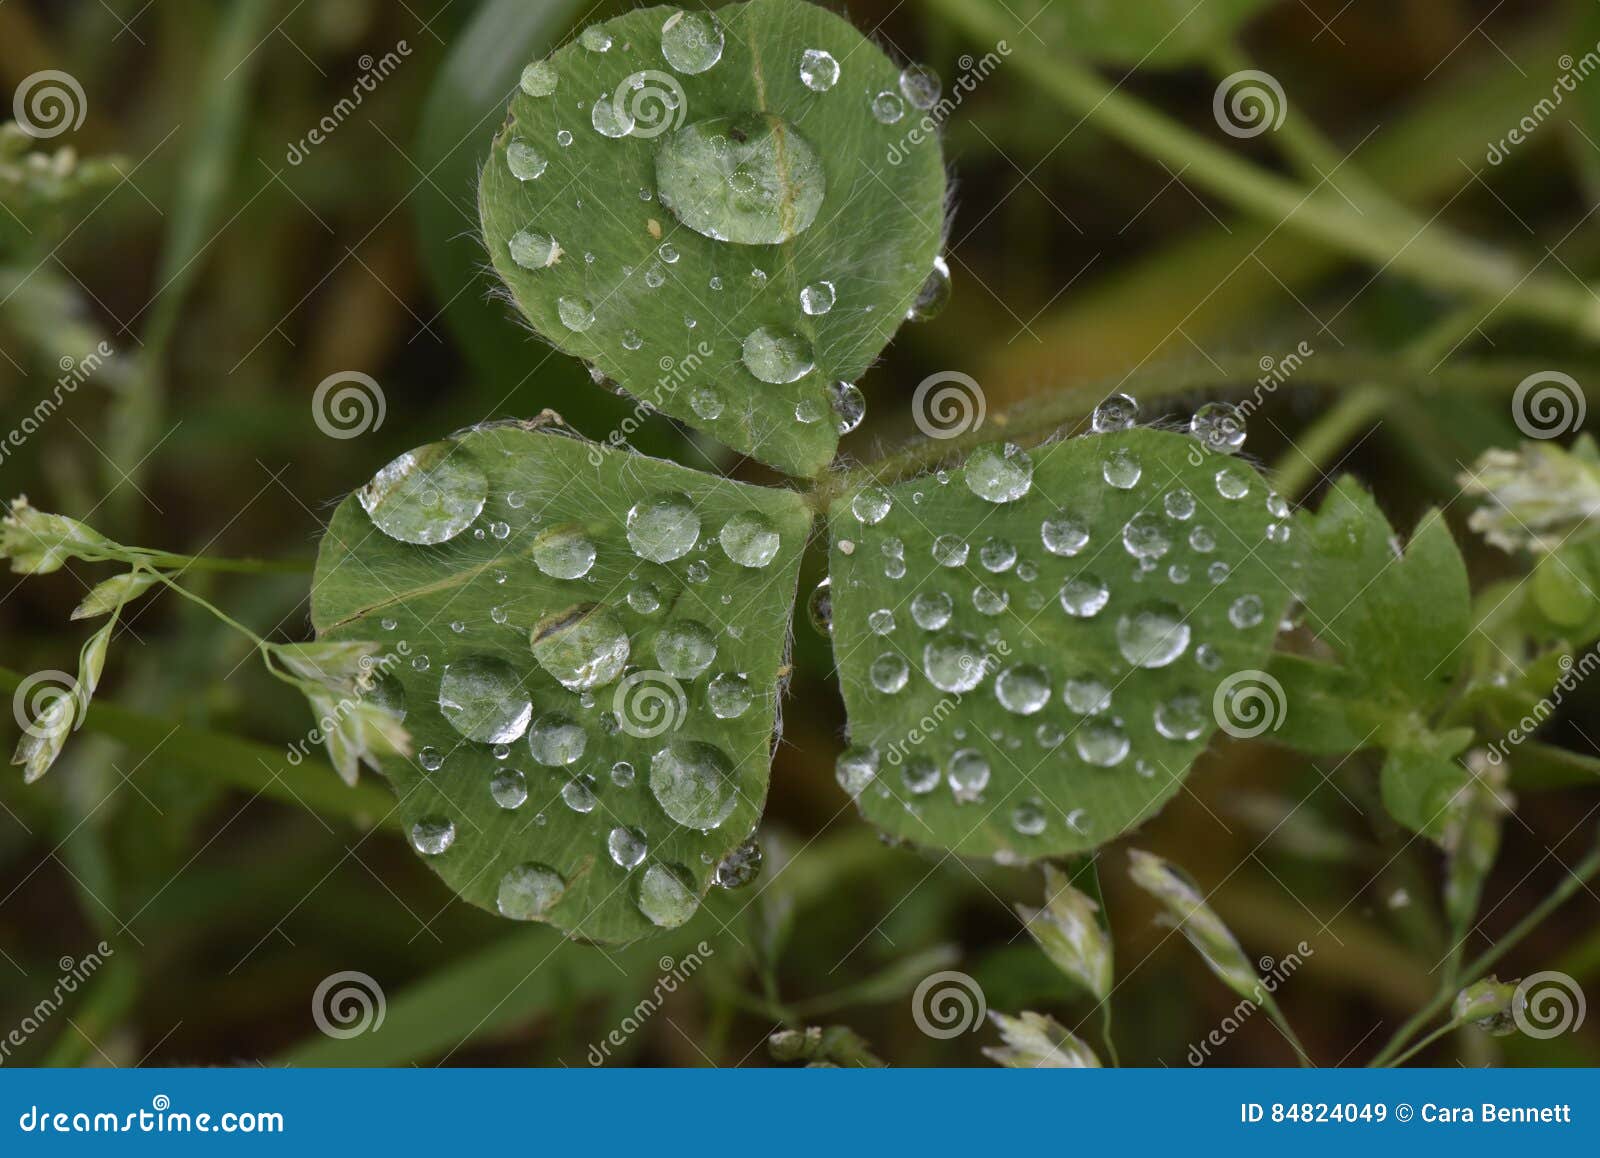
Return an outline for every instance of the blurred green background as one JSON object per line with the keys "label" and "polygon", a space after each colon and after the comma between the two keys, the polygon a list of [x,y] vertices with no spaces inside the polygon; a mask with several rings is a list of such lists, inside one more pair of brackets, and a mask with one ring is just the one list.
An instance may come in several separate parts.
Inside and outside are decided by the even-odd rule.
{"label": "blurred green background", "polygon": [[[13,430],[102,339],[115,353],[0,465],[5,493],[84,520],[121,542],[182,552],[309,561],[332,504],[399,452],[469,423],[553,409],[599,438],[630,408],[536,339],[491,292],[473,210],[475,176],[521,66],[609,9],[556,0],[32,3],[0,2],[0,79],[7,94],[44,69],[68,71],[85,93],[82,126],[37,148],[76,154],[37,165],[6,157],[0,218],[0,427]],[[916,1029],[909,995],[929,972],[956,967],[979,978],[991,1009],[1045,1009],[1074,1027],[1089,1011],[1026,936],[1009,905],[1039,902],[1037,874],[883,846],[859,820],[832,776],[843,720],[826,641],[801,622],[764,836],[766,873],[673,935],[622,951],[590,949],[493,919],[456,901],[391,831],[368,828],[382,789],[344,790],[321,764],[287,767],[284,748],[309,726],[304,704],[263,674],[238,637],[190,605],[159,596],[130,611],[112,649],[98,715],[41,783],[0,775],[0,1036],[29,1017],[63,968],[105,939],[115,954],[5,1060],[7,1064],[322,1063],[576,1065],[703,939],[706,962],[607,1057],[621,1064],[768,1064],[765,1036],[781,1025],[848,1023],[892,1064],[978,1064],[993,1029],[937,1041]],[[944,137],[955,188],[947,244],[956,298],[936,324],[907,327],[862,382],[870,411],[844,453],[866,460],[911,438],[910,393],[927,374],[956,367],[982,381],[991,414],[1025,397],[1099,383],[1134,366],[1317,351],[1391,351],[1444,314],[1447,301],[1234,208],[1063,108],[1009,63],[965,96]],[[1368,179],[1414,209],[1577,278],[1600,277],[1600,81],[1502,166],[1485,165],[1485,148],[1551,88],[1561,54],[1594,48],[1595,3],[1298,0],[1264,5],[1240,38]],[[1267,747],[1217,742],[1174,804],[1132,840],[1187,867],[1255,958],[1315,950],[1277,999],[1319,1063],[1360,1062],[1431,992],[1438,858],[1416,848],[1399,857],[1351,803],[1374,771],[1363,759],[1315,767]],[[1119,963],[1116,1030],[1124,1064],[1175,1065],[1237,1003],[1126,880],[1123,840],[1101,858]],[[1502,396],[1408,396],[1351,431],[1341,468],[1361,475],[1398,526],[1456,495],[1455,473],[1483,448],[1518,441]],[[1547,894],[1591,837],[1594,791],[1526,794],[1488,889],[1475,954]],[[4,580],[0,664],[16,673],[69,667],[84,635],[67,615],[101,572],[75,565],[41,581]],[[847,13],[891,52],[955,78],[966,54],[988,50],[965,30],[957,0],[865,1]],[[1288,171],[1269,140],[1228,141],[1212,121],[1213,68],[1104,69],[1123,88],[1272,169]],[[1591,986],[1600,978],[1600,898],[1585,890],[1513,954],[1504,976],[1558,967]],[[307,637],[306,573],[202,577],[205,595],[274,639]],[[1600,1020],[1551,1042],[1461,1034],[1424,1056],[1437,1063],[1594,1064],[1600,1057]],[[349,441],[324,438],[312,420],[311,393],[327,375],[353,369],[381,382],[388,408],[382,427]],[[312,991],[341,969],[370,973],[388,998],[383,1029],[342,1041],[316,1031]],[[1272,464],[1330,404],[1314,363],[1252,418],[1249,453]],[[1591,356],[1563,332],[1515,324],[1469,337],[1462,351],[1574,364]],[[655,418],[633,440],[638,449],[768,483],[773,474]],[[1254,1018],[1212,1053],[1216,1064],[1291,1064],[1293,1055],[1265,1018]],[[319,144],[290,153],[388,53],[396,63]],[[1566,704],[1550,735],[1586,751],[1593,689]],[[1027,44],[1042,59],[1069,52],[1054,0]],[[1510,562],[1460,534],[1479,582],[1507,573]],[[1200,394],[1156,407],[1186,415]]]}

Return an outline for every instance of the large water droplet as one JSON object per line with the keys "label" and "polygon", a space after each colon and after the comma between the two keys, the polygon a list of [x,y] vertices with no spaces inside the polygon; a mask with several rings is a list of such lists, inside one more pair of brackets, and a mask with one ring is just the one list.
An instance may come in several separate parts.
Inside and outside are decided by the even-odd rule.
{"label": "large water droplet", "polygon": [[439,855],[447,851],[454,843],[456,836],[454,823],[446,819],[430,817],[420,819],[413,824],[409,831],[410,842],[415,850],[422,855]]}
{"label": "large water droplet", "polygon": [[521,140],[513,140],[507,145],[506,152],[507,165],[513,176],[520,181],[534,180],[542,176],[548,165],[548,161],[540,151],[528,142]]}
{"label": "large water droplet", "polygon": [[1114,449],[1102,464],[1102,477],[1107,484],[1115,488],[1125,490],[1132,489],[1138,482],[1142,475],[1142,466],[1137,457],[1126,447]]}
{"label": "large water droplet", "polygon": [[1083,524],[1070,516],[1065,515],[1045,520],[1040,526],[1041,540],[1046,549],[1054,555],[1068,557],[1077,555],[1089,541],[1089,532]]}
{"label": "large water droplet", "polygon": [[948,593],[937,591],[919,593],[913,599],[911,605],[912,617],[917,626],[925,630],[937,630],[944,627],[949,621],[953,612],[953,599]]}
{"label": "large water droplet", "polygon": [[702,623],[692,619],[668,625],[657,635],[654,646],[657,661],[665,673],[680,679],[691,679],[700,675],[714,662],[717,652],[716,635]]}
{"label": "large water droplet", "polygon": [[879,764],[879,755],[876,749],[869,746],[852,746],[839,755],[836,761],[836,780],[843,789],[853,797],[859,796],[876,777]]}
{"label": "large water droplet", "polygon": [[962,632],[946,632],[929,641],[924,648],[924,672],[931,683],[940,690],[953,693],[964,693],[978,686],[987,674],[987,658],[982,644],[975,636]]}
{"label": "large water droplet", "polygon": [[1171,545],[1164,521],[1158,516],[1148,511],[1138,513],[1123,526],[1122,541],[1127,552],[1136,558],[1153,560],[1158,559],[1167,553]]}
{"label": "large water droplet", "polygon": [[545,234],[529,231],[518,231],[508,240],[508,250],[512,259],[519,267],[532,271],[542,270],[556,264],[563,252],[555,239]]}
{"label": "large water droplet", "polygon": [[545,618],[533,629],[531,639],[534,656],[544,670],[570,690],[580,691],[609,684],[620,675],[629,658],[631,647],[628,635],[619,619],[607,609],[590,605],[571,609]]}
{"label": "large water droplet", "polygon": [[761,326],[747,335],[742,344],[741,359],[751,374],[761,381],[773,384],[785,384],[796,381],[814,369],[814,358],[811,343],[803,336],[768,326]]}
{"label": "large water droplet", "polygon": [[534,920],[541,917],[560,900],[566,889],[565,881],[556,871],[544,865],[531,862],[515,866],[502,877],[497,891],[497,906],[500,913],[507,918],[518,920]]}
{"label": "large water droplet", "polygon": [[665,928],[674,928],[687,922],[699,907],[699,900],[688,884],[686,871],[676,867],[653,864],[646,869],[639,881],[637,901],[641,913],[655,925]]}
{"label": "large water droplet", "polygon": [[1244,444],[1247,434],[1244,416],[1240,410],[1231,403],[1216,401],[1201,405],[1190,420],[1190,433],[1211,450],[1224,453],[1234,453]]}
{"label": "large water droplet", "polygon": [[899,77],[898,85],[902,94],[915,108],[925,111],[931,109],[938,103],[942,88],[941,80],[936,72],[926,65],[912,64],[903,69]]}
{"label": "large water droplet", "polygon": [[822,280],[805,286],[800,292],[800,304],[804,313],[811,316],[820,316],[829,313],[836,300],[835,285],[830,281]]}
{"label": "large water droplet", "polygon": [[886,488],[875,486],[869,486],[856,494],[851,500],[851,511],[857,520],[866,525],[874,525],[882,521],[892,509],[892,497]]}
{"label": "large water droplet", "polygon": [[719,541],[724,552],[731,561],[743,567],[757,569],[766,567],[776,555],[780,546],[780,535],[774,523],[762,514],[747,511],[735,515],[724,524],[719,534]]}
{"label": "large water droplet", "polygon": [[1035,714],[1048,703],[1051,693],[1049,673],[1040,665],[1020,662],[1001,671],[996,678],[995,687],[996,698],[1005,709],[1016,714],[1025,716]]}
{"label": "large water droplet", "polygon": [[481,513],[489,488],[484,472],[456,442],[440,441],[404,453],[382,468],[358,493],[358,499],[376,527],[394,539],[423,546],[447,541],[466,529]]}
{"label": "large water droplet", "polygon": [[613,100],[611,95],[603,93],[594,99],[591,109],[591,123],[596,132],[607,138],[619,139],[628,135],[634,129],[635,119],[627,106],[626,100]]}
{"label": "large water droplet", "polygon": [[656,752],[651,761],[649,784],[652,794],[668,816],[681,825],[707,832],[721,825],[734,809],[737,799],[733,768],[727,756],[713,744],[692,740],[674,740]]}
{"label": "large water droplet", "polygon": [[1130,749],[1130,740],[1122,729],[1110,721],[1092,720],[1078,727],[1073,734],[1074,748],[1081,759],[1090,764],[1102,767],[1113,767],[1124,759]]}
{"label": "large water droplet", "polygon": [[807,49],[802,52],[799,70],[799,76],[805,86],[813,91],[820,92],[829,90],[836,84],[840,74],[840,67],[837,61],[829,52],[819,49]]}
{"label": "large water droplet", "polygon": [[753,692],[748,678],[742,674],[724,672],[714,677],[709,683],[706,690],[707,705],[718,719],[733,719],[741,717],[747,712],[753,700]]}
{"label": "large water droplet", "polygon": [[909,678],[909,664],[900,654],[887,652],[878,656],[869,667],[869,679],[875,689],[884,694],[896,694],[906,686]]}
{"label": "large water droplet", "polygon": [[969,802],[977,799],[989,782],[991,771],[988,760],[977,750],[968,748],[956,751],[951,757],[945,774],[957,802]]}
{"label": "large water droplet", "polygon": [[661,49],[668,63],[679,72],[692,75],[705,72],[716,64],[722,56],[725,38],[721,25],[710,13],[678,11],[669,17],[661,28]]}
{"label": "large water droplet", "polygon": [[532,709],[531,701],[521,686],[521,680],[515,668],[503,660],[487,656],[467,656],[445,667],[439,688],[439,706],[447,721],[463,736],[483,743],[507,743],[520,737],[527,729]]}
{"label": "large water droplet", "polygon": [[1187,741],[1198,738],[1204,730],[1205,714],[1201,698],[1193,693],[1184,692],[1158,704],[1154,710],[1153,721],[1157,732],[1167,739]]}
{"label": "large water droplet", "polygon": [[665,493],[636,504],[629,511],[627,517],[627,534],[630,545],[641,558],[662,563],[678,559],[693,549],[701,530],[700,518],[690,500],[682,493]]}
{"label": "large water droplet", "polygon": [[626,827],[618,826],[610,831],[607,841],[608,852],[612,862],[625,869],[632,869],[643,861],[648,852],[648,844],[645,838],[635,830]]}
{"label": "large water droplet", "polygon": [[501,768],[496,771],[490,782],[491,795],[497,805],[503,809],[512,810],[519,808],[526,801],[528,794],[525,775],[520,770],[509,768]]}
{"label": "large water droplet", "polygon": [[580,759],[586,747],[588,736],[583,727],[561,712],[550,712],[537,718],[528,731],[528,740],[531,753],[536,761],[547,767],[562,767],[571,765]]}
{"label": "large water droplet", "polygon": [[586,49],[592,52],[601,53],[607,52],[612,47],[613,39],[610,33],[600,24],[593,24],[584,28],[579,35],[578,39],[580,44]]}
{"label": "large water droplet", "polygon": [[974,451],[967,461],[964,471],[964,479],[969,490],[986,501],[998,504],[1013,502],[1025,496],[1031,488],[1033,468],[1029,455],[1014,444],[1007,443],[1002,446],[984,446]]}
{"label": "large water droplet", "polygon": [[1104,608],[1109,599],[1109,589],[1104,581],[1093,575],[1080,575],[1067,580],[1062,587],[1059,597],[1061,605],[1068,614],[1080,618],[1091,618]]}
{"label": "large water droplet", "polygon": [[1063,690],[1063,701],[1069,709],[1081,715],[1097,715],[1109,709],[1111,704],[1112,690],[1103,682],[1093,675],[1085,674],[1068,679]]}
{"label": "large water droplet", "polygon": [[569,330],[580,333],[586,331],[594,324],[595,318],[593,306],[587,298],[561,296],[557,302],[558,316],[562,324]]}
{"label": "large water droplet", "polygon": [[826,194],[824,169],[814,149],[788,122],[772,114],[752,114],[739,117],[720,117],[689,124],[664,137],[654,157],[659,200],[686,226],[711,239],[751,245],[780,244],[811,226]]}
{"label": "large water droplet", "polygon": [[759,874],[764,858],[760,845],[753,838],[742,843],[720,861],[714,870],[713,879],[717,886],[724,889],[737,889],[752,883]]}
{"label": "large water droplet", "polygon": [[576,526],[553,528],[541,534],[536,540],[531,550],[531,555],[536,567],[545,575],[560,579],[576,579],[588,574],[598,553],[594,543]]}
{"label": "large water droplet", "polygon": [[1096,407],[1091,418],[1091,427],[1095,433],[1108,433],[1131,428],[1137,420],[1139,409],[1137,401],[1130,395],[1123,393],[1117,393],[1109,396]]}
{"label": "large water droplet", "polygon": [[1136,667],[1157,668],[1167,666],[1181,656],[1188,646],[1191,632],[1177,607],[1167,602],[1152,602],[1121,618],[1117,624],[1116,633],[1119,650],[1125,660]]}

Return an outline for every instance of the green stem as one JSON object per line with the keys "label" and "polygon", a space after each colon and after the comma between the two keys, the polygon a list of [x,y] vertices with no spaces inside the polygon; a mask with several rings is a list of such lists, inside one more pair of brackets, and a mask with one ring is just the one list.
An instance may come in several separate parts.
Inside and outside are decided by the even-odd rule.
{"label": "green stem", "polygon": [[[1469,985],[1487,972],[1562,904],[1600,872],[1600,846],[1596,846],[1578,866],[1574,867],[1556,888],[1491,948],[1461,972],[1458,985]],[[1453,992],[1441,990],[1431,1001],[1408,1020],[1375,1057],[1370,1065],[1383,1066],[1400,1050],[1414,1033],[1434,1017],[1454,999]]]}
{"label": "green stem", "polygon": [[1452,1020],[1437,1028],[1415,1044],[1385,1064],[1389,1068],[1398,1067],[1415,1055],[1419,1053],[1435,1042],[1462,1026],[1463,1022]]}
{"label": "green stem", "polygon": [[296,573],[311,573],[316,563],[311,559],[266,560],[250,558],[230,559],[133,549],[128,553],[152,568],[182,571],[261,574]]}
{"label": "green stem", "polygon": [[1114,1042],[1112,1009],[1110,1000],[1108,995],[1101,1003],[1101,1033],[1102,1041],[1108,1057],[1113,1067],[1120,1068],[1120,1059]]}
{"label": "green stem", "polygon": [[1261,169],[1191,131],[1099,76],[1094,70],[1061,54],[1047,54],[1018,37],[1016,25],[986,0],[926,0],[979,41],[1014,39],[1008,60],[1041,91],[1066,109],[1135,149],[1182,171],[1183,175],[1242,210],[1303,233],[1345,253],[1406,276],[1434,290],[1467,294],[1524,316],[1569,328],[1590,339],[1600,338],[1600,307],[1585,288],[1526,270],[1519,261],[1452,234],[1438,225],[1361,215],[1337,197],[1303,189],[1295,183]]}
{"label": "green stem", "polygon": [[1383,387],[1369,385],[1360,387],[1342,398],[1307,430],[1274,464],[1271,473],[1276,489],[1289,501],[1297,499],[1322,476],[1324,465],[1333,458],[1352,436],[1384,411],[1389,401],[1389,394]]}

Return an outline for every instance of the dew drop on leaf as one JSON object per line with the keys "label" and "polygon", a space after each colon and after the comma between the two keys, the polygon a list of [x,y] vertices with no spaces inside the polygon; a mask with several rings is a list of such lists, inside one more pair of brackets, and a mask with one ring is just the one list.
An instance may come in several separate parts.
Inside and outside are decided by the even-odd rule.
{"label": "dew drop on leaf", "polygon": [[980,498],[992,503],[1001,504],[1013,502],[1027,495],[1032,485],[1033,463],[1027,453],[1014,444],[1007,443],[1002,446],[988,446],[977,448],[969,458],[964,469],[964,480],[969,490]]}
{"label": "dew drop on leaf", "polygon": [[957,801],[966,802],[975,801],[990,782],[991,768],[986,758],[977,749],[965,748],[952,753],[946,771],[946,778]]}
{"label": "dew drop on leaf", "polygon": [[913,598],[911,605],[912,617],[917,626],[925,630],[937,630],[943,628],[949,621],[953,613],[953,600],[949,594],[939,591],[921,592]]}
{"label": "dew drop on leaf", "polygon": [[1109,600],[1109,589],[1104,581],[1093,575],[1079,575],[1067,580],[1062,587],[1059,597],[1062,607],[1068,614],[1078,618],[1091,618],[1100,612]]}
{"label": "dew drop on leaf", "polygon": [[667,18],[661,29],[661,50],[669,65],[678,72],[691,75],[702,73],[710,69],[722,58],[725,39],[721,25],[711,13],[678,11]]}
{"label": "dew drop on leaf", "polygon": [[1128,429],[1136,423],[1139,411],[1138,402],[1131,396],[1124,393],[1117,393],[1109,396],[1098,405],[1092,414],[1091,423],[1092,430],[1097,433],[1108,433]]}
{"label": "dew drop on leaf", "polygon": [[740,844],[718,862],[713,874],[714,883],[722,889],[735,889],[743,887],[754,881],[760,873],[764,858],[760,845],[753,838]]}
{"label": "dew drop on leaf", "polygon": [[938,73],[926,65],[912,64],[903,69],[899,76],[898,85],[906,100],[918,110],[931,110],[938,102],[943,88]]}
{"label": "dew drop on leaf", "polygon": [[786,384],[796,381],[814,369],[814,356],[810,342],[800,335],[769,326],[762,326],[754,330],[743,339],[741,350],[741,359],[746,368],[759,380],[771,384]]}
{"label": "dew drop on leaf", "polygon": [[431,545],[447,541],[465,530],[481,513],[488,491],[487,479],[481,468],[455,442],[441,441],[404,453],[382,468],[357,494],[361,505],[378,529],[396,540],[421,545]]}
{"label": "dew drop on leaf", "polygon": [[593,306],[585,297],[562,297],[558,299],[557,306],[559,319],[566,328],[577,333],[585,332],[594,324],[595,318]]}
{"label": "dew drop on leaf", "polygon": [[657,635],[654,646],[656,659],[664,673],[680,679],[692,679],[704,672],[716,659],[717,645],[714,633],[702,623],[691,619],[669,624]]}
{"label": "dew drop on leaf", "polygon": [[925,645],[923,658],[925,675],[937,689],[952,693],[964,693],[978,686],[987,674],[986,657],[981,641],[966,632],[950,631],[937,636]]}
{"label": "dew drop on leaf", "polygon": [[517,739],[527,730],[533,707],[515,667],[503,660],[488,656],[467,656],[444,667],[439,690],[439,707],[445,718],[457,732],[469,739],[485,743],[506,743]]}
{"label": "dew drop on leaf", "polygon": [[1109,721],[1092,720],[1078,727],[1073,734],[1074,749],[1084,762],[1100,767],[1114,767],[1125,758],[1131,746],[1129,738],[1121,728]]}
{"label": "dew drop on leaf", "polygon": [[409,830],[410,843],[419,854],[430,856],[444,854],[453,844],[456,837],[456,830],[453,822],[442,818],[422,818],[415,822]]}
{"label": "dew drop on leaf", "polygon": [[497,769],[490,782],[490,793],[496,804],[503,809],[513,810],[522,806],[528,796],[525,776],[521,771],[510,768]]}
{"label": "dew drop on leaf", "polygon": [[707,686],[706,701],[714,716],[720,719],[735,719],[741,717],[748,711],[753,699],[753,693],[748,679],[742,674],[725,672],[713,678]]}
{"label": "dew drop on leaf", "polygon": [[949,269],[944,256],[934,258],[932,270],[919,288],[906,315],[907,320],[918,322],[931,320],[945,308],[951,296],[951,279]]}
{"label": "dew drop on leaf", "polygon": [[766,567],[776,555],[780,547],[780,536],[775,524],[765,516],[755,512],[741,512],[728,520],[719,533],[719,543],[730,560],[742,567],[757,569]]}
{"label": "dew drop on leaf", "polygon": [[520,181],[537,180],[546,170],[548,162],[542,153],[529,143],[521,140],[514,140],[506,147],[506,158],[508,167],[513,176]]}
{"label": "dew drop on leaf", "polygon": [[535,760],[546,767],[562,767],[570,765],[580,759],[587,745],[588,736],[583,727],[561,712],[550,712],[539,716],[528,730],[529,748]]}
{"label": "dew drop on leaf", "polygon": [[665,928],[672,928],[682,925],[692,917],[699,905],[699,900],[686,882],[688,875],[685,870],[676,867],[654,864],[648,867],[640,878],[636,900],[641,913],[655,925]]}
{"label": "dew drop on leaf", "polygon": [[577,527],[557,527],[544,532],[536,539],[531,550],[531,555],[537,569],[547,576],[560,579],[575,579],[583,577],[590,571],[597,555],[597,546]]}
{"label": "dew drop on leaf", "polygon": [[909,678],[909,664],[900,654],[892,652],[887,652],[880,655],[873,661],[868,670],[869,680],[877,691],[884,694],[896,694],[906,686]]}
{"label": "dew drop on leaf", "polygon": [[733,768],[727,756],[717,746],[701,741],[681,739],[669,742],[652,756],[649,780],[651,793],[669,817],[681,825],[701,831],[709,831],[721,825],[732,812],[738,799],[733,782]]}
{"label": "dew drop on leaf", "polygon": [[534,920],[540,918],[558,901],[565,891],[565,882],[555,870],[540,864],[530,862],[516,866],[503,875],[498,887],[497,908],[502,915],[515,920]]}
{"label": "dew drop on leaf", "polygon": [[799,76],[805,86],[815,92],[824,92],[830,90],[837,83],[840,73],[840,67],[837,61],[829,52],[819,49],[807,49],[802,52],[799,68]]}
{"label": "dew drop on leaf", "polygon": [[886,125],[895,124],[903,118],[905,109],[903,98],[894,93],[882,90],[873,97],[870,105],[872,116],[879,122]]}
{"label": "dew drop on leaf", "polygon": [[1191,632],[1177,607],[1167,602],[1152,602],[1119,619],[1116,629],[1118,648],[1125,660],[1136,667],[1157,668],[1169,665],[1181,656],[1188,646]]}
{"label": "dew drop on leaf", "polygon": [[530,96],[538,98],[548,97],[556,91],[559,76],[554,64],[546,59],[530,63],[522,71],[519,84],[523,92]]}
{"label": "dew drop on leaf", "polygon": [[630,656],[631,646],[627,632],[615,614],[602,607],[589,606],[570,609],[545,618],[532,630],[531,645],[535,658],[543,669],[569,690],[581,691],[607,685],[619,677]]}
{"label": "dew drop on leaf", "polygon": [[1133,489],[1142,476],[1142,466],[1137,457],[1127,448],[1116,448],[1105,460],[1102,465],[1102,477],[1108,486],[1123,490]]}
{"label": "dew drop on leaf", "polygon": [[1049,702],[1051,694],[1050,676],[1040,664],[1020,663],[1005,668],[996,676],[995,694],[1002,707],[1015,714],[1025,716],[1037,713]]}
{"label": "dew drop on leaf", "polygon": [[924,795],[935,790],[940,780],[940,770],[934,761],[924,756],[913,756],[906,760],[901,771],[902,782],[908,791],[915,795]]}
{"label": "dew drop on leaf", "polygon": [[659,200],[686,226],[705,237],[745,245],[775,245],[788,240],[811,226],[824,200],[826,183],[823,166],[811,144],[788,122],[772,114],[754,113],[737,117],[719,117],[689,124],[663,137],[656,150],[655,169]]}
{"label": "dew drop on leaf", "polygon": [[607,839],[607,846],[610,859],[617,865],[625,869],[632,869],[644,860],[648,852],[648,843],[636,830],[618,825],[611,830]]}
{"label": "dew drop on leaf", "polygon": [[578,39],[580,44],[587,50],[597,53],[605,53],[612,47],[613,39],[611,35],[602,25],[593,24],[584,28],[579,35]]}
{"label": "dew drop on leaf", "polygon": [[633,506],[627,514],[627,537],[634,552],[642,558],[655,562],[665,563],[678,559],[693,549],[701,531],[701,520],[688,497],[680,493],[667,493],[652,497]]}
{"label": "dew drop on leaf", "polygon": [[836,300],[835,286],[831,281],[821,280],[804,287],[800,292],[799,298],[802,311],[809,316],[822,316],[830,312]]}

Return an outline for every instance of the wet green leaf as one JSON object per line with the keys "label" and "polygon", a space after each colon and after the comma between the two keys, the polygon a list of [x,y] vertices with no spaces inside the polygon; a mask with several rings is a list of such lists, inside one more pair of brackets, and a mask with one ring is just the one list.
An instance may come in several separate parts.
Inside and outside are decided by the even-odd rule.
{"label": "wet green leaf", "polygon": [[[804,505],[789,491],[747,486],[569,437],[539,424],[505,424],[476,429],[400,458],[339,508],[323,541],[314,588],[313,620],[323,641],[376,641],[383,702],[403,710],[416,755],[382,761],[412,843],[447,884],[472,903],[507,915],[542,919],[584,939],[620,943],[689,918],[718,862],[749,836],[761,812],[799,558],[810,520]],[[755,520],[771,537],[727,533]]]}
{"label": "wet green leaf", "polygon": [[959,470],[881,488],[869,487],[837,504],[831,517],[833,642],[849,715],[852,748],[841,760],[839,778],[870,820],[898,838],[968,854],[1031,858],[1090,849],[1147,820],[1176,792],[1191,764],[1230,709],[1229,691],[1260,677],[1297,573],[1297,546],[1281,516],[1287,510],[1246,463],[1204,450],[1187,435],[1137,429],[1073,439],[1025,452],[980,447]]}
{"label": "wet green leaf", "polygon": [[[945,184],[937,136],[919,127],[924,115],[901,92],[899,68],[847,21],[802,0],[755,0],[706,13],[651,7],[592,25],[546,61],[531,63],[480,180],[480,212],[491,260],[538,333],[644,403],[790,473],[814,474],[832,459],[838,439],[830,387],[858,377],[894,334],[933,268],[942,238]],[[831,54],[834,68],[802,65],[808,51]]]}

